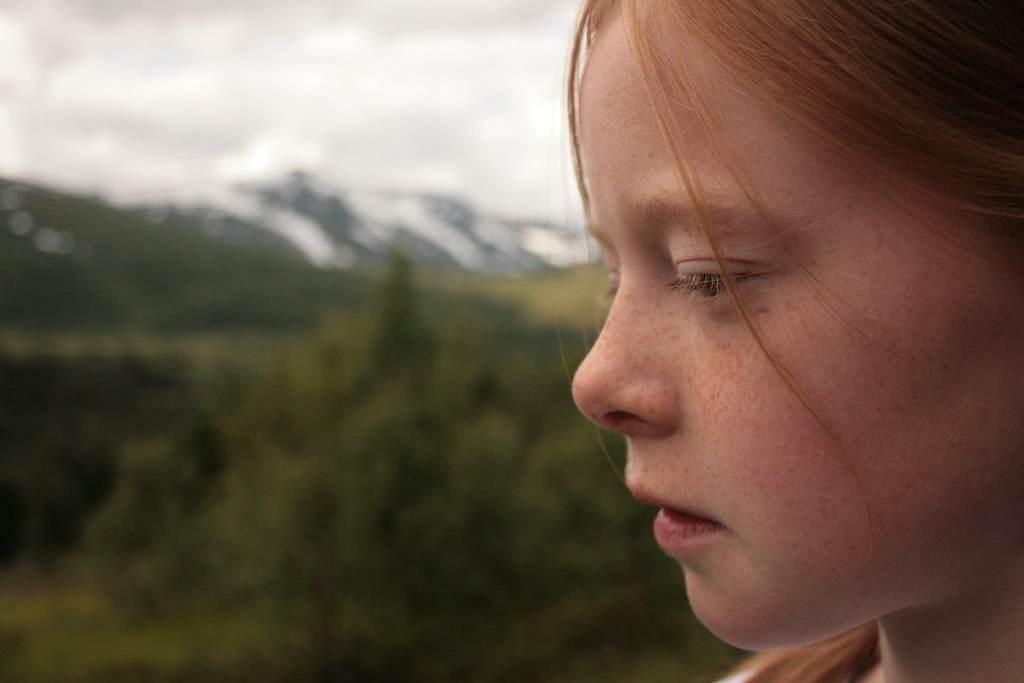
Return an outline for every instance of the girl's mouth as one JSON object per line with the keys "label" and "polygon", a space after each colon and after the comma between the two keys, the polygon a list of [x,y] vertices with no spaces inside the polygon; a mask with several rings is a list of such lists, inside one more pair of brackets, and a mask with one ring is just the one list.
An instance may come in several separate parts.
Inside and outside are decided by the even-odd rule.
{"label": "girl's mouth", "polygon": [[698,542],[705,540],[712,536],[726,529],[723,525],[713,520],[695,515],[685,511],[667,508],[661,508],[654,522],[654,535],[659,545],[669,554],[677,556],[693,550]]}

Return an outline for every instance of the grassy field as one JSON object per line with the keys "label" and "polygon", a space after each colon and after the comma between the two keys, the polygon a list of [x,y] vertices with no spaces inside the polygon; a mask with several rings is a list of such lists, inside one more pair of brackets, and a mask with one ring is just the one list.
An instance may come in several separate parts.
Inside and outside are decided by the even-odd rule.
{"label": "grassy field", "polygon": [[551,326],[556,325],[571,329],[592,330],[598,329],[603,311],[602,296],[607,286],[607,277],[600,266],[592,265],[572,269],[538,273],[516,277],[490,277],[457,275],[439,276],[436,283],[440,287],[456,292],[481,294],[510,304],[523,311],[527,321],[534,324]]}
{"label": "grassy field", "polygon": [[[114,607],[97,585],[66,570],[54,575],[21,570],[0,575],[0,680],[24,683],[194,683],[209,681],[246,683],[308,680],[300,660],[307,656],[296,636],[297,625],[279,615],[257,609],[229,611],[185,607],[159,617],[129,616]],[[740,653],[706,636],[688,639],[691,646],[608,656],[596,651],[586,658],[576,657],[533,679],[538,683],[706,683],[714,680],[734,663]]]}
{"label": "grassy field", "polygon": [[157,618],[127,615],[113,606],[98,585],[67,570],[53,574],[21,570],[0,576],[0,680],[28,683],[88,683],[110,681],[264,680],[260,675],[269,674],[287,637],[287,630],[270,628],[267,620],[250,613],[214,612],[208,609],[185,609]]}

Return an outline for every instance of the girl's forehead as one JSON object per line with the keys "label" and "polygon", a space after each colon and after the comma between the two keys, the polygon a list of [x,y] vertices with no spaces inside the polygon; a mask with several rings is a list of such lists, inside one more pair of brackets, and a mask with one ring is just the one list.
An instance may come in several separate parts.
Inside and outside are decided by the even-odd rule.
{"label": "girl's forehead", "polygon": [[[655,235],[665,225],[687,234],[699,234],[692,226],[714,226],[717,237],[726,237],[730,226],[748,236],[743,243],[748,246],[783,236],[788,244],[802,241],[818,226],[843,222],[860,204],[887,205],[909,231],[918,232],[923,240],[934,239],[933,231],[919,215],[919,197],[896,187],[860,160],[845,156],[784,116],[777,107],[750,94],[696,41],[680,35],[678,44],[683,47],[673,61],[693,79],[693,88],[655,106],[626,26],[616,13],[603,23],[593,43],[580,92],[580,152],[590,197],[588,216],[592,230],[608,245],[612,235]],[[978,241],[974,230],[963,229],[958,233],[963,240]]]}
{"label": "girl's forehead", "polygon": [[589,50],[581,84],[580,97],[581,112],[586,122],[593,126],[598,119],[592,116],[587,116],[588,110],[597,107],[611,115],[604,121],[605,127],[594,133],[605,134],[614,134],[619,127],[611,125],[617,117],[624,126],[635,122],[639,111],[647,108],[649,117],[655,115],[636,57],[630,45],[620,14],[616,12],[602,23]]}
{"label": "girl's forehead", "polygon": [[[710,204],[728,208],[744,208],[750,204],[745,190],[764,190],[766,199],[785,194],[795,178],[842,183],[853,192],[866,176],[788,121],[770,105],[752,98],[697,42],[681,34],[678,40],[680,51],[674,62],[692,80],[693,86],[682,93],[673,92],[656,108],[628,32],[618,12],[603,22],[590,51],[580,91],[580,150],[587,179],[597,198],[613,197],[621,204],[642,207],[680,197],[680,164],[699,171],[702,191]],[[739,178],[749,182],[750,188],[737,187]]]}

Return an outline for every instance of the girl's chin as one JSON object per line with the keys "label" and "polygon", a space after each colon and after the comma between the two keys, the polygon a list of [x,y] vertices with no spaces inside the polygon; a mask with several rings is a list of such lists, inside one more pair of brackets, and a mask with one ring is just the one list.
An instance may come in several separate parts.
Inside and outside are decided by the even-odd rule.
{"label": "girl's chin", "polygon": [[[699,577],[684,569],[688,596],[692,611],[700,622],[719,639],[740,649],[752,651],[772,650],[809,644],[830,638],[857,627],[861,623],[833,623],[823,618],[823,614],[809,605],[804,608],[794,604],[768,604],[757,598],[730,598],[711,591]],[[777,600],[780,596],[776,593],[773,597]]]}

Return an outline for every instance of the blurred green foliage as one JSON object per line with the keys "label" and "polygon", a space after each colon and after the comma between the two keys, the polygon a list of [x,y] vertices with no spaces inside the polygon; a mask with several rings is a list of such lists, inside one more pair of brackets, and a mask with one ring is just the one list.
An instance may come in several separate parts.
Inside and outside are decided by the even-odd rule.
{"label": "blurred green foliage", "polygon": [[176,365],[153,362],[136,356],[67,358],[46,354],[27,357],[0,356],[0,562],[12,560],[23,554],[45,563],[78,542],[83,518],[106,498],[112,486],[119,448],[128,437],[160,434],[179,424],[192,409],[193,390]]}
{"label": "blurred green foliage", "polygon": [[[734,653],[707,635],[686,611],[678,568],[659,554],[650,536],[651,512],[631,500],[618,478],[624,455],[619,439],[600,434],[577,415],[569,396],[569,374],[582,355],[583,343],[525,323],[518,307],[417,288],[410,264],[397,254],[363,305],[339,306],[316,331],[278,352],[268,365],[231,378],[195,370],[186,354],[0,353],[0,561],[8,564],[0,590],[0,680],[89,682],[98,681],[696,681],[726,667]],[[195,323],[196,306],[164,303]],[[246,346],[230,347],[223,354],[245,354]],[[63,328],[85,329],[69,316]],[[8,313],[14,299],[4,284]]]}

